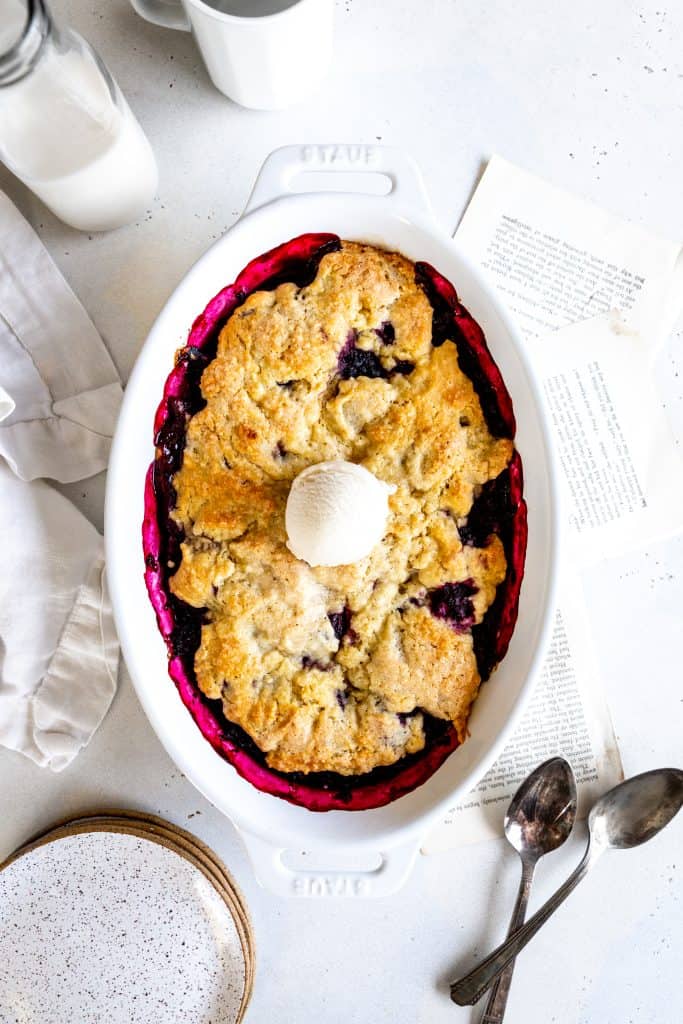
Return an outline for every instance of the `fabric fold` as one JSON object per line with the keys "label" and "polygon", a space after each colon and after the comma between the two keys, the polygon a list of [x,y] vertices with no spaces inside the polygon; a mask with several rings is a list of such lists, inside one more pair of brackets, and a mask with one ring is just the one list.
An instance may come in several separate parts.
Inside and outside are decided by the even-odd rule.
{"label": "fabric fold", "polygon": [[69,482],[84,479],[105,469],[122,394],[119,376],[98,332],[33,231],[7,198],[0,193],[0,533],[3,538],[3,571],[0,575],[0,744],[56,771],[63,770],[89,741],[108,710],[115,693],[119,653],[104,571],[103,539],[77,508],[40,478]]}
{"label": "fabric fold", "polygon": [[[97,556],[91,564],[85,579],[78,590],[74,604],[48,668],[33,698],[33,739],[38,757],[33,758],[39,763],[48,764],[53,771],[61,771],[87,743],[100,724],[115,694],[119,652],[107,587],[103,557]],[[64,698],[65,692],[69,694],[68,704]]]}
{"label": "fabric fold", "polygon": [[13,403],[13,409],[0,397],[0,453],[24,481],[45,477],[64,482],[87,478],[104,469],[122,395],[119,374],[94,324],[50,258],[39,238],[6,196],[0,193],[0,387]]}

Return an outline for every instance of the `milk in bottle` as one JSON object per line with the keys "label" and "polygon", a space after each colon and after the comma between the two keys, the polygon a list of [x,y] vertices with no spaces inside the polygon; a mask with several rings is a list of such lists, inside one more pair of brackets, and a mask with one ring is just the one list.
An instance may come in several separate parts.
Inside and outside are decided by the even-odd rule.
{"label": "milk in bottle", "polygon": [[148,141],[119,88],[98,56],[80,36],[68,29],[56,29],[43,0],[0,0],[0,158],[62,221],[82,230],[108,230],[132,221],[151,204],[157,185],[157,166]]}

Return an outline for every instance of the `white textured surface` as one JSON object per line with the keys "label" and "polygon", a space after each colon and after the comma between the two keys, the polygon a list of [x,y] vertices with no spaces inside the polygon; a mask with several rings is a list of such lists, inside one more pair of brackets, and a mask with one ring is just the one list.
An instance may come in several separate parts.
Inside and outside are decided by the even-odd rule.
{"label": "white textured surface", "polygon": [[38,847],[0,872],[0,903],[2,907],[3,955],[0,961],[0,1024],[58,1024],[106,1021],[110,1024],[157,1024],[161,1021],[189,1020],[201,1024],[233,1024],[238,1013],[244,988],[245,964],[238,934],[226,904],[200,870],[178,854],[154,842],[129,835],[101,832],[72,836]]}
{"label": "white textured surface", "polygon": [[[238,216],[265,153],[292,141],[380,141],[408,148],[422,166],[434,207],[445,228],[454,227],[486,157],[494,150],[556,183],[664,234],[683,238],[683,208],[680,201],[683,9],[667,0],[549,3],[545,0],[467,4],[443,0],[343,0],[338,5],[338,56],[330,81],[308,103],[282,114],[253,114],[232,106],[211,88],[189,37],[154,29],[137,20],[124,0],[98,6],[86,0],[53,0],[53,6],[87,36],[109,62],[156,149],[161,169],[160,195],[145,220],[116,234],[88,239],[58,224],[23,188],[0,173],[0,180],[36,227],[108,341],[120,370],[126,375],[156,313],[186,268]],[[254,918],[258,963],[249,1023],[434,1024],[477,1021],[481,1011],[458,1010],[447,999],[446,981],[502,935],[518,881],[515,854],[496,841],[420,860],[404,893],[376,903],[281,902],[258,890],[236,834],[172,766],[146,722],[124,674],[114,707],[91,745],[63,775],[56,778],[9,753],[0,756],[0,854],[57,816],[102,804],[144,807],[190,828],[216,848],[243,887]],[[682,822],[675,822],[670,831],[637,852],[610,855],[520,958],[506,1020],[513,1024],[673,1024],[683,1018],[680,978]],[[681,760],[680,652],[683,648],[683,537],[592,574],[587,583],[597,645],[627,774]],[[679,439],[683,436],[681,335],[659,363],[658,375]],[[540,867],[534,903],[544,899],[579,857],[579,839]],[[99,477],[69,489],[84,510],[101,526],[103,481]]]}

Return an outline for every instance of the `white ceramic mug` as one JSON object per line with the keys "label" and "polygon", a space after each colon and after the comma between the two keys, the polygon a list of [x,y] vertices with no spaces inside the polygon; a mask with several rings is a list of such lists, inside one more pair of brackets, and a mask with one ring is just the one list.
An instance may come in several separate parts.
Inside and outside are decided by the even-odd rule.
{"label": "white ceramic mug", "polygon": [[280,109],[297,102],[313,91],[330,66],[332,55],[333,18],[334,0],[131,0],[132,6],[145,19],[162,27],[192,31],[214,85],[228,97],[243,106],[255,109]]}

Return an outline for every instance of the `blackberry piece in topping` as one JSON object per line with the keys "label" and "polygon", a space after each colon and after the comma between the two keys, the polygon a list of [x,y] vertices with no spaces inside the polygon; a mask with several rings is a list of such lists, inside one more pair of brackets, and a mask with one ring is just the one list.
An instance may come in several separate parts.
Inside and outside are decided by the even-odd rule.
{"label": "blackberry piece in topping", "polygon": [[430,591],[428,595],[428,604],[431,612],[435,617],[446,620],[450,624],[459,632],[464,632],[473,626],[475,621],[474,607],[471,598],[479,590],[471,579],[458,582],[450,582]]}

